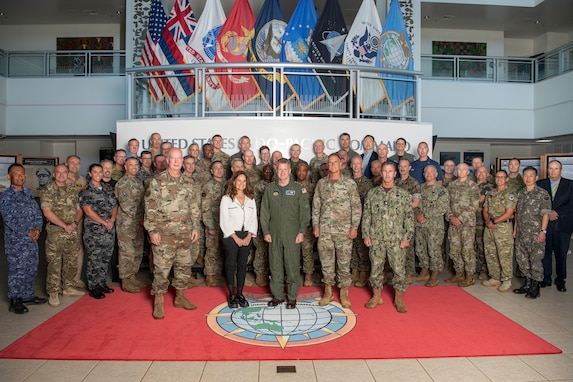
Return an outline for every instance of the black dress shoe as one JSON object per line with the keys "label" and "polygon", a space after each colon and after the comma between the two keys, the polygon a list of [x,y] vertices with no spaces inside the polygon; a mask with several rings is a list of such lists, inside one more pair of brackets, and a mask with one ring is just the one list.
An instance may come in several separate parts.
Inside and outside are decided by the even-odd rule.
{"label": "black dress shoe", "polygon": [[236,296],[233,294],[232,293],[229,297],[228,302],[228,306],[229,308],[234,309],[238,308],[238,302]]}
{"label": "black dress shoe", "polygon": [[101,299],[105,298],[105,295],[99,286],[89,291],[89,294],[92,298],[97,299]]}
{"label": "black dress shoe", "polygon": [[286,309],[295,309],[296,307],[296,300],[288,300],[286,305]]}
{"label": "black dress shoe", "polygon": [[269,301],[267,305],[271,307],[274,307],[282,303],[284,301],[282,301],[278,299],[273,297],[274,298],[270,301]]}
{"label": "black dress shoe", "polygon": [[541,288],[550,287],[552,285],[549,281],[549,283],[543,281],[539,283],[539,285]]}
{"label": "black dress shoe", "polygon": [[111,288],[106,285],[104,285],[100,287],[101,291],[102,292],[108,294],[114,293],[115,292],[114,289]]}
{"label": "black dress shoe", "polygon": [[558,291],[562,292],[566,292],[567,290],[566,286],[564,285],[560,285],[562,286],[556,286]]}
{"label": "black dress shoe", "polygon": [[238,305],[242,308],[250,307],[249,306],[249,304],[245,297],[243,295],[239,295],[238,297],[237,295],[237,299]]}
{"label": "black dress shoe", "polygon": [[46,303],[48,299],[35,296],[31,299],[29,300],[21,301],[25,304],[36,305],[40,305]]}
{"label": "black dress shoe", "polygon": [[23,314],[29,312],[28,308],[24,305],[21,299],[11,299],[10,302],[9,310],[10,312],[14,312],[16,314]]}

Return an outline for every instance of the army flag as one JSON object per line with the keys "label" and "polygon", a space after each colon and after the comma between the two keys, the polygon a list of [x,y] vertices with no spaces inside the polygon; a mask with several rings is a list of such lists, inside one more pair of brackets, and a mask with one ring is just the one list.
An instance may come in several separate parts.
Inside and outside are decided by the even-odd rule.
{"label": "army flag", "polygon": [[[343,58],[342,63],[347,65],[376,66],[376,61],[382,26],[377,11],[374,0],[363,0],[345,41]],[[363,78],[360,88],[361,92],[359,101],[361,110],[366,111],[384,99],[385,95],[381,80],[373,73],[370,75],[377,78]]]}
{"label": "army flag", "polygon": [[[309,56],[311,62],[322,64],[341,64],[344,50],[344,42],[347,35],[346,25],[343,16],[338,0],[327,0],[325,7],[317,22],[316,27],[311,36]],[[347,76],[335,76],[321,75],[319,80],[329,99],[334,105],[345,99],[348,94],[348,80]],[[317,73],[324,73],[339,74],[345,72],[315,69]]]}
{"label": "army flag", "polygon": [[[162,51],[165,61],[160,64],[164,65],[175,65],[184,63],[183,54],[180,47],[189,40],[196,26],[196,19],[188,0],[176,0],[170,13],[170,16],[159,40],[157,45],[157,49]],[[171,76],[164,78],[162,82],[166,96],[169,98],[172,104],[177,105],[190,97],[194,94],[194,86],[195,80],[193,76],[190,76],[188,71],[175,70],[164,72]],[[182,40],[181,44],[178,43]]]}
{"label": "army flag", "polygon": [[[281,62],[306,63],[310,62],[308,58],[310,38],[316,25],[318,17],[312,0],[299,0],[299,1],[287,26],[282,41]],[[304,111],[326,96],[317,78],[310,69],[288,69],[289,73],[302,73],[285,75],[287,83],[299,102],[301,107]]]}
{"label": "army flag", "polygon": [[[208,0],[197,24],[194,32],[189,40],[183,49],[185,62],[190,64],[199,63],[212,63],[215,61],[216,47],[216,39],[226,19],[220,0]],[[206,100],[212,109],[219,110],[224,107],[227,103],[225,96],[215,75],[210,75],[206,74],[203,88]]]}
{"label": "army flag", "polygon": [[[145,66],[157,66],[161,65],[158,55],[162,53],[155,48],[168,19],[162,4],[160,0],[153,0],[151,6],[148,21],[147,31],[142,54],[140,61]],[[151,78],[149,81],[149,92],[155,102],[158,102],[164,98],[163,89],[161,82],[161,78]],[[152,74],[160,74],[156,72]]]}
{"label": "army flag", "polygon": [[[228,62],[247,62],[247,55],[250,43],[254,33],[255,18],[252,10],[247,0],[236,0],[217,38],[215,62],[225,63]],[[239,109],[248,103],[259,97],[260,93],[252,75],[244,72],[250,71],[247,69],[217,69],[216,72],[221,73],[217,77],[224,93],[231,108],[235,110]]]}
{"label": "army flag", "polygon": [[[414,66],[411,43],[405,25],[403,17],[398,0],[392,0],[391,5],[382,32],[378,53],[377,66],[389,69],[413,70]],[[414,83],[410,81],[404,81],[401,79],[414,80],[413,76],[386,74],[382,74],[383,83],[389,104],[393,112],[408,102],[414,100]]]}
{"label": "army flag", "polygon": [[[254,31],[254,37],[251,42],[250,59],[253,62],[280,62],[280,58],[282,47],[282,39],[287,25],[285,16],[280,5],[279,0],[265,0],[255,24]],[[258,69],[259,74],[254,76],[258,85],[259,89],[267,104],[270,110],[276,110],[280,105],[280,99],[281,85],[287,90],[284,94],[286,100],[289,94],[292,95],[287,86],[282,84],[279,74],[274,75],[270,69]]]}

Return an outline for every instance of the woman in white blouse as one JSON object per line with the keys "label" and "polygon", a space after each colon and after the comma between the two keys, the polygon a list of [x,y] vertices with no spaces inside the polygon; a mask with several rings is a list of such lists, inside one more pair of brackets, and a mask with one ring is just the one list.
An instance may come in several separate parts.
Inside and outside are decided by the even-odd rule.
{"label": "woman in white blouse", "polygon": [[[229,181],[227,189],[221,200],[220,207],[220,226],[223,233],[223,247],[225,255],[225,275],[229,293],[228,307],[233,308],[248,307],[249,303],[242,294],[245,281],[247,260],[252,244],[252,238],[256,236],[258,225],[254,190],[244,171],[237,171]],[[235,294],[234,287],[235,275],[237,289]]]}

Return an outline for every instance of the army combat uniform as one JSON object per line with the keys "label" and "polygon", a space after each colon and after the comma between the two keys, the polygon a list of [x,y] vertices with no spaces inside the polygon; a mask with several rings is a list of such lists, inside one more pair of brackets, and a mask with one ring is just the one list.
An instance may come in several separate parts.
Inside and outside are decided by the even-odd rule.
{"label": "army combat uniform", "polygon": [[[419,183],[410,175],[404,180],[400,178],[395,180],[395,185],[405,190],[413,197],[420,198],[421,187]],[[406,259],[405,261],[406,275],[415,275],[415,248],[414,244],[415,238],[414,234],[413,234],[410,246],[406,248]]]}
{"label": "army combat uniform", "polygon": [[[220,215],[220,203],[224,190],[225,182],[218,182],[213,178],[202,187],[201,196],[201,204],[202,218],[205,228],[205,243],[206,249],[204,261],[204,272],[205,276],[212,276],[221,275],[223,270],[223,264],[224,260],[221,251],[221,246],[222,234],[219,223]],[[211,232],[215,232],[214,236]]]}

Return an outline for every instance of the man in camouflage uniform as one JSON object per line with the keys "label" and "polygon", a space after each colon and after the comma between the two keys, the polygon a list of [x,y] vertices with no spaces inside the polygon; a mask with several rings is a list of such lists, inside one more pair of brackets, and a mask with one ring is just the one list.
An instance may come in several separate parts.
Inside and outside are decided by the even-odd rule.
{"label": "man in camouflage uniform", "polygon": [[371,162],[371,168],[370,168],[372,176],[371,181],[374,187],[381,185],[382,181],[382,175],[381,171],[382,167],[382,162],[379,160],[375,160]]}
{"label": "man in camouflage uniform", "polygon": [[[351,138],[349,134],[345,132],[339,135],[339,142],[341,149],[345,152],[345,156],[347,164],[348,165],[350,164],[350,160],[354,157],[359,155],[358,153],[354,151],[351,147]],[[341,155],[340,150],[339,152],[338,151],[340,157]],[[346,167],[341,167],[341,171],[344,168]],[[342,158],[341,156],[341,160],[345,160]]]}
{"label": "man in camouflage uniform", "polygon": [[156,132],[151,134],[149,142],[150,144],[150,148],[149,150],[152,154],[152,158],[154,158],[159,154],[161,154],[161,148],[162,138],[160,134]]}
{"label": "man in camouflage uniform", "polygon": [[141,166],[136,174],[136,178],[143,184],[145,183],[145,180],[153,175],[152,163],[153,163],[152,153],[146,150],[141,152],[140,157]]}
{"label": "man in camouflage uniform", "polygon": [[207,143],[202,146],[202,158],[197,162],[195,166],[198,176],[199,184],[203,185],[208,182],[211,178],[211,166],[213,155],[214,154],[212,144]]}
{"label": "man in camouflage uniform", "polygon": [[310,160],[309,167],[311,176],[311,180],[315,185],[321,177],[320,174],[320,165],[328,163],[328,155],[323,152],[325,147],[323,139],[317,139],[313,144],[313,149],[315,156]]}
{"label": "man in camouflage uniform", "polygon": [[292,176],[293,179],[297,178],[296,177],[296,173],[297,169],[300,164],[308,164],[307,162],[300,158],[301,150],[301,146],[298,144],[293,144],[290,149],[290,157],[289,161],[291,166]]}
{"label": "man in camouflage uniform", "polygon": [[344,150],[342,149],[338,151],[338,156],[340,157],[341,163],[340,169],[341,175],[345,177],[350,178],[352,177],[352,171],[349,165],[350,161],[348,158],[348,153]]}
{"label": "man in camouflage uniform", "polygon": [[439,284],[439,273],[443,267],[443,260],[441,250],[441,245],[444,235],[444,216],[449,207],[449,195],[446,189],[442,185],[437,182],[438,172],[434,165],[428,164],[424,169],[424,176],[425,182],[421,187],[421,195],[420,206],[415,209],[415,227],[416,231],[415,244],[415,251],[420,263],[421,271],[419,275],[415,278],[415,281],[426,281],[425,285],[428,287],[433,287]]}
{"label": "man in camouflage uniform", "polygon": [[484,239],[485,222],[483,216],[483,207],[487,194],[494,189],[494,185],[487,180],[489,175],[486,168],[483,166],[477,169],[475,174],[477,181],[477,185],[480,191],[480,197],[478,207],[476,211],[476,236],[475,240],[476,252],[476,264],[479,263],[479,274],[478,279],[483,281],[488,279],[488,275],[486,259],[485,258]]}
{"label": "man in camouflage uniform", "polygon": [[224,258],[221,253],[221,246],[222,234],[219,223],[220,216],[219,212],[221,199],[224,192],[225,180],[225,170],[221,161],[213,161],[211,167],[212,179],[203,185],[201,193],[201,204],[202,218],[205,228],[205,243],[206,249],[204,261],[204,274],[206,277],[206,285],[211,287],[224,284],[222,275]]}
{"label": "man in camouflage uniform", "polygon": [[117,183],[114,192],[119,205],[118,213],[116,221],[116,225],[117,239],[119,251],[119,262],[118,267],[122,290],[131,293],[139,293],[145,284],[137,279],[136,275],[139,271],[143,255],[144,233],[143,225],[144,215],[144,202],[145,190],[142,183],[136,176],[139,170],[139,164],[137,158],[132,157],[127,159],[125,165],[126,171],[125,175]]}
{"label": "man in camouflage uniform", "polygon": [[450,183],[447,188],[449,193],[450,207],[444,218],[449,222],[448,236],[450,243],[449,255],[452,260],[455,272],[454,276],[444,281],[447,283],[457,283],[462,287],[467,287],[474,284],[475,262],[475,253],[474,251],[476,210],[479,204],[479,189],[475,183],[469,179],[469,166],[464,163],[460,163],[457,168],[458,178]]}
{"label": "man in camouflage uniform", "polygon": [[518,294],[526,294],[527,298],[536,299],[540,294],[540,284],[543,280],[544,274],[542,260],[544,255],[547,230],[549,222],[551,207],[551,199],[548,192],[535,184],[538,178],[537,171],[534,167],[528,166],[523,170],[523,178],[525,186],[518,193],[518,201],[516,206],[515,223],[513,234],[516,246],[516,259],[519,267],[525,278],[525,282],[523,286],[512,291]]}
{"label": "man in camouflage uniform", "polygon": [[337,277],[340,290],[340,303],[344,307],[349,309],[351,305],[348,294],[348,288],[351,284],[350,263],[353,239],[357,238],[357,233],[361,217],[361,204],[356,183],[348,177],[343,177],[341,173],[341,159],[338,154],[331,154],[328,159],[329,175],[319,180],[315,189],[312,211],[313,233],[318,239],[318,250],[322,268],[325,291],[319,305],[324,306],[333,300],[332,288]]}
{"label": "man in camouflage uniform", "polygon": [[[312,276],[314,272],[314,245],[316,241],[316,238],[313,233],[312,224],[309,219],[309,223],[305,232],[304,233],[304,239],[301,244],[303,264],[303,270],[305,277],[303,285],[306,286],[312,286],[313,284]],[[304,188],[306,197],[308,198],[309,207],[309,211],[311,210],[314,193],[315,185],[310,179],[309,172],[309,167],[306,163],[302,163],[297,167],[296,177],[297,181]]]}
{"label": "man in camouflage uniform", "polygon": [[123,149],[118,149],[115,153],[114,157],[113,157],[115,165],[114,164],[111,176],[112,179],[117,182],[125,173],[125,163],[127,156],[127,152]]}
{"label": "man in camouflage uniform", "polygon": [[158,319],[164,318],[164,295],[167,291],[169,286],[169,275],[172,267],[174,271],[174,277],[171,283],[176,290],[176,296],[174,302],[174,307],[192,310],[197,307],[184,297],[191,272],[191,267],[195,260],[191,254],[190,245],[198,241],[198,227],[200,216],[200,212],[195,201],[199,198],[193,188],[181,174],[182,160],[182,151],[177,148],[171,148],[168,154],[168,169],[152,179],[145,196],[145,218],[144,225],[148,232],[153,246],[154,276],[151,292],[155,297],[154,301],[153,318]]}
{"label": "man in camouflage uniform", "polygon": [[523,178],[519,173],[521,164],[519,159],[513,157],[508,164],[508,170],[509,168],[507,187],[508,188],[513,191],[517,194],[525,185]]}
{"label": "man in camouflage uniform", "polygon": [[[256,284],[262,287],[268,286],[269,282],[269,276],[270,272],[269,265],[268,243],[264,241],[264,236],[262,232],[260,224],[259,224],[257,236],[254,239],[254,244],[256,248],[253,262],[253,266],[256,278],[255,280]],[[258,218],[260,219],[260,213],[262,198],[266,188],[272,181],[274,174],[274,169],[272,165],[268,164],[262,168],[262,179],[254,185],[255,197]]]}
{"label": "man in camouflage uniform", "polygon": [[230,156],[222,150],[223,144],[223,139],[221,135],[217,134],[212,137],[211,144],[212,142],[213,151],[212,162],[218,161],[222,163],[225,170],[230,162]]}
{"label": "man in camouflage uniform", "polygon": [[[359,227],[357,236],[353,241],[352,256],[350,265],[352,272],[351,276],[353,284],[358,287],[365,287],[368,281],[370,270],[370,262],[368,250],[363,240],[361,227]],[[364,205],[364,201],[368,192],[373,187],[371,181],[363,173],[363,160],[361,156],[357,156],[352,158],[350,166],[353,172],[352,180],[356,183],[362,206]]]}
{"label": "man in camouflage uniform", "polygon": [[19,164],[11,164],[8,169],[7,177],[10,182],[10,187],[0,195],[0,213],[3,219],[4,227],[4,233],[5,251],[8,263],[8,297],[10,301],[9,311],[19,314],[28,313],[28,308],[23,304],[42,304],[47,302],[46,298],[35,297],[33,286],[37,272],[39,259],[37,241],[40,235],[43,223],[42,214],[38,205],[34,199],[32,191],[24,186],[26,179],[25,168]]}
{"label": "man in camouflage uniform", "polygon": [[443,170],[443,180],[442,184],[444,187],[448,187],[448,185],[452,182],[457,179],[457,177],[454,173],[456,166],[453,160],[446,160],[443,165],[444,169]]}
{"label": "man in camouflage uniform", "polygon": [[[196,171],[196,158],[190,155],[183,158],[183,165],[184,171],[182,175],[187,180],[189,185],[194,188],[193,193],[196,195],[200,195],[202,186],[200,182],[198,174]],[[199,240],[191,245],[191,255],[193,259],[195,259],[198,264],[202,266],[204,265],[205,237],[204,226],[202,222],[199,222],[198,227]],[[191,275],[188,286],[191,287],[201,284],[202,280]],[[199,198],[193,201],[196,205],[196,209],[201,210],[201,201]]]}
{"label": "man in camouflage uniform", "polygon": [[484,241],[486,258],[490,279],[482,282],[483,286],[490,286],[497,287],[498,291],[505,292],[511,288],[511,284],[513,263],[513,216],[517,201],[517,197],[514,191],[507,188],[508,177],[506,171],[502,170],[497,172],[495,177],[496,189],[488,193],[483,210],[484,219],[486,223],[486,228],[484,234]]}
{"label": "man in camouflage uniform", "polygon": [[254,186],[262,177],[262,173],[255,164],[255,157],[253,151],[249,149],[244,152],[242,158],[244,165],[244,171],[250,183]]}
{"label": "man in camouflage uniform", "polygon": [[[81,160],[79,156],[75,155],[67,156],[66,163],[65,163],[69,170],[67,182],[75,186],[78,193],[87,187],[87,181],[85,177],[79,174],[81,166]],[[82,240],[83,234],[83,220],[79,221],[78,233],[80,240],[80,246],[77,258],[78,261],[76,274],[74,278],[74,287],[78,289],[86,289],[86,285],[81,279],[84,260],[84,249]]]}
{"label": "man in camouflage uniform", "polygon": [[45,245],[46,258],[48,265],[46,279],[46,290],[49,296],[49,305],[56,307],[60,305],[59,297],[60,291],[65,296],[80,296],[86,294],[75,289],[73,280],[77,270],[77,258],[81,242],[78,232],[78,226],[83,214],[79,204],[78,194],[75,186],[66,182],[69,170],[63,163],[54,168],[54,179],[41,192],[41,209],[47,221],[46,229],[47,233]]}
{"label": "man in camouflage uniform", "polygon": [[[411,167],[410,160],[403,158],[399,160],[398,168],[400,176],[395,181],[395,185],[407,191],[412,196],[412,209],[416,208],[419,206],[421,194],[421,186],[413,177],[409,175]],[[406,253],[405,266],[407,281],[410,286],[413,282],[416,273],[415,266],[415,256],[414,245],[415,237],[413,233],[410,245],[405,250]]]}
{"label": "man in camouflage uniform", "polygon": [[396,176],[395,164],[387,162],[383,164],[382,171],[383,182],[381,186],[374,188],[368,192],[364,205],[364,210],[362,224],[362,234],[366,246],[370,248],[371,271],[370,280],[373,290],[373,297],[366,303],[366,307],[372,309],[382,304],[381,291],[383,287],[383,281],[384,265],[387,259],[394,273],[393,284],[395,291],[394,305],[398,312],[405,313],[407,309],[403,301],[403,294],[406,290],[408,285],[405,270],[405,249],[409,246],[414,230],[413,214],[410,193],[399,187],[395,187],[394,180]]}

